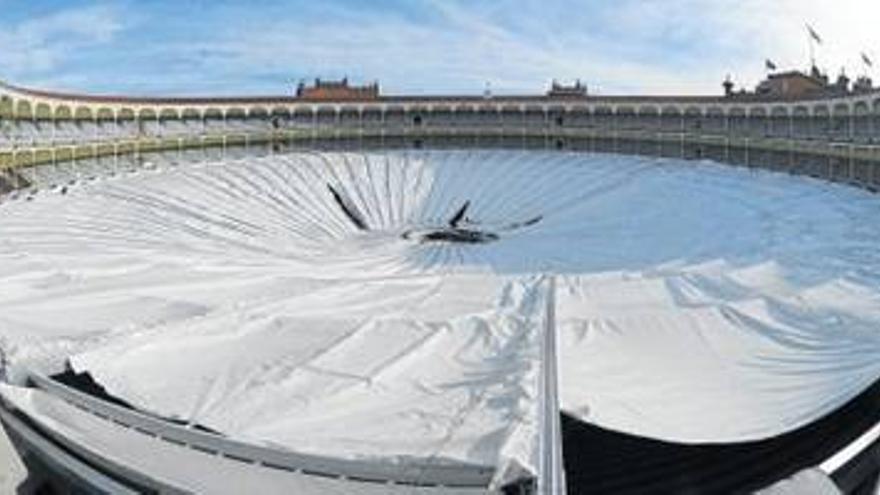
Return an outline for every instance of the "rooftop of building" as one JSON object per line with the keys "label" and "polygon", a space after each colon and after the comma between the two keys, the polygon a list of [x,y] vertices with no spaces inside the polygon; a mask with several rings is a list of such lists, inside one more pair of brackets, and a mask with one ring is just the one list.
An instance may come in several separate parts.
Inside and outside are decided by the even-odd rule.
{"label": "rooftop of building", "polygon": [[[554,80],[544,94],[492,94],[488,92],[481,94],[418,94],[414,95],[383,94],[378,82],[362,85],[352,85],[347,78],[340,80],[315,79],[313,84],[299,83],[292,94],[229,96],[150,96],[107,94],[87,94],[74,92],[36,89],[0,82],[0,88],[17,95],[42,99],[93,104],[170,105],[287,105],[299,103],[322,104],[348,103],[381,104],[463,104],[473,106],[483,103],[518,105],[564,103],[574,100],[595,103],[669,104],[684,103],[702,104],[729,103],[733,96],[737,102],[760,103],[811,101],[854,93],[865,93],[877,91],[869,78],[859,78],[851,88],[846,78],[846,91],[841,91],[840,81],[833,86],[822,77],[796,70],[788,70],[771,74],[753,90],[733,91],[733,82],[725,81],[726,94],[714,95],[610,95],[590,93],[580,79],[571,84],[563,84]],[[774,82],[800,80],[825,88],[835,88],[835,91],[820,91],[798,94],[771,94],[758,90],[764,85]]]}

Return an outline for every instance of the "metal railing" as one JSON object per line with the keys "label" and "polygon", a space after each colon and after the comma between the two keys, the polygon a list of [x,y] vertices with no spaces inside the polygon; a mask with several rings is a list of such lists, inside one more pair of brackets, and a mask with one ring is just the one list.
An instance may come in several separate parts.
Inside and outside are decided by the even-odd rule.
{"label": "metal railing", "polygon": [[98,471],[45,438],[26,423],[0,405],[0,420],[10,434],[26,445],[28,449],[39,452],[42,460],[52,469],[74,479],[100,493],[110,495],[136,495],[140,493]]}
{"label": "metal railing", "polygon": [[205,454],[219,456],[236,461],[300,474],[360,482],[413,486],[487,489],[495,473],[494,467],[460,463],[428,463],[416,460],[398,464],[387,461],[356,461],[285,451],[244,443],[217,435],[179,426],[157,417],[100,400],[43,376],[31,372],[27,378],[33,386],[63,400],[81,410],[122,427],[186,448]]}

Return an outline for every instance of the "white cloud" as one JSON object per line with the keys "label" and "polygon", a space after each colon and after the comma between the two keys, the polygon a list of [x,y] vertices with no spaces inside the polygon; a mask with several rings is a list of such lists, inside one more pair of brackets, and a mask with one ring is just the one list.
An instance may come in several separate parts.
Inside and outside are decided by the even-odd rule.
{"label": "white cloud", "polygon": [[621,34],[631,37],[626,43],[640,44],[679,38],[706,45],[716,51],[696,50],[698,64],[705,64],[704,68],[694,67],[694,72],[679,76],[685,79],[709,70],[732,72],[741,81],[752,84],[763,76],[763,62],[766,57],[772,59],[782,68],[807,69],[810,63],[806,23],[812,24],[824,39],[824,43],[817,47],[818,64],[835,76],[841,67],[845,67],[849,75],[857,75],[865,71],[859,54],[864,51],[880,57],[880,32],[872,25],[880,16],[880,4],[874,0],[779,0],[741,0],[734,2],[719,0],[673,0],[669,1],[627,0],[614,10],[612,22],[621,27]]}
{"label": "white cloud", "polygon": [[[880,63],[880,32],[869,23],[880,15],[880,2],[873,0],[742,0],[499,0],[491,2],[466,2],[462,0],[424,0],[408,4],[416,14],[365,6],[348,7],[332,2],[298,4],[265,12],[235,4],[205,14],[191,30],[182,29],[179,15],[174,32],[148,4],[131,4],[123,23],[121,13],[105,6],[69,10],[0,29],[0,76],[67,83],[85,90],[96,87],[144,92],[281,92],[292,77],[339,77],[346,75],[365,80],[379,79],[388,92],[480,92],[488,80],[497,92],[539,92],[552,79],[582,79],[601,93],[720,93],[720,81],[730,72],[738,83],[752,86],[763,76],[763,60],[769,57],[785,68],[807,68],[806,22],[811,22],[827,41],[818,50],[819,62],[834,74],[844,65],[851,76],[862,72],[859,53],[865,50]],[[124,39],[118,35],[133,14],[153,15],[150,31],[131,31]],[[98,55],[84,53],[100,46],[104,60],[115,60],[119,66],[98,62]],[[77,54],[84,65],[64,64]]]}
{"label": "white cloud", "polygon": [[13,26],[0,24],[0,46],[4,47],[0,53],[0,70],[5,77],[27,77],[32,74],[50,72],[59,69],[61,64],[78,51],[94,45],[110,42],[123,27],[119,13],[108,6],[93,6],[59,11],[46,16],[34,18]]}
{"label": "white cloud", "polygon": [[625,0],[593,7],[582,2],[565,1],[554,4],[532,0],[497,2],[489,7],[444,0],[432,0],[426,3],[441,22],[422,24],[385,12],[362,12],[360,16],[337,19],[292,19],[284,27],[272,28],[227,43],[224,47],[234,54],[239,67],[298,67],[307,72],[332,76],[347,72],[370,78],[381,78],[388,89],[401,91],[480,90],[486,80],[502,91],[539,91],[549,78],[573,79],[579,77],[607,92],[718,93],[723,76],[731,72],[739,82],[751,85],[763,77],[763,59],[770,58],[785,67],[807,68],[806,21],[812,22],[828,40],[819,50],[820,62],[836,73],[840,66],[847,66],[849,74],[858,72],[859,52],[879,45],[880,37],[864,19],[876,19],[880,5],[858,0],[840,0],[832,5],[824,0],[740,0]]}
{"label": "white cloud", "polygon": [[[706,80],[684,81],[678,68],[621,61],[610,48],[622,41],[592,37],[568,25],[567,29],[535,31],[535,26],[503,26],[488,15],[447,2],[434,2],[435,14],[442,17],[442,22],[427,25],[384,14],[365,14],[352,23],[350,19],[298,20],[226,41],[219,45],[212,42],[203,49],[232,55],[231,59],[216,61],[242,70],[300,68],[311,75],[338,76],[345,73],[369,78],[381,78],[385,86],[393,91],[480,91],[486,81],[491,81],[494,89],[505,91],[540,91],[550,78],[573,79],[578,77],[601,82],[603,86],[674,91],[706,89]],[[713,75],[712,88],[719,85],[721,75]]]}

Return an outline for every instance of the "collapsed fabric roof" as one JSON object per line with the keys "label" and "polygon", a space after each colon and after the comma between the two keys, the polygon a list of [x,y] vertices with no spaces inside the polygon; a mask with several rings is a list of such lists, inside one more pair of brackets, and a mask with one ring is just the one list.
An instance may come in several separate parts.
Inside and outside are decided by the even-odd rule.
{"label": "collapsed fabric roof", "polygon": [[586,422],[643,436],[681,442],[731,442],[770,437],[801,426],[837,408],[880,377],[880,261],[874,249],[880,239],[879,200],[864,192],[811,180],[702,163],[589,154],[486,151],[361,154],[307,153],[199,165],[85,184],[64,195],[43,194],[34,201],[0,206],[0,332],[11,363],[52,371],[68,359],[77,371],[89,371],[108,391],[142,409],[204,425],[234,437],[311,453],[360,458],[425,458],[499,465],[506,471],[534,470],[537,378],[546,285],[540,274],[559,273],[557,308],[563,409]]}

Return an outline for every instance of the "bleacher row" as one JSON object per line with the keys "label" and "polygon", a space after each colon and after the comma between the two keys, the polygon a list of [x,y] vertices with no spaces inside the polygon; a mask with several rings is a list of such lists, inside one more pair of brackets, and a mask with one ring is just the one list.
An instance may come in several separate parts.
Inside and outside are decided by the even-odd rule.
{"label": "bleacher row", "polygon": [[166,169],[185,164],[208,161],[241,159],[247,157],[268,155],[273,152],[271,145],[252,145],[248,147],[208,147],[133,154],[122,154],[53,163],[21,168],[14,172],[10,170],[0,171],[0,196],[17,189],[26,190],[30,193],[41,190],[59,188],[81,182],[93,181],[97,179]]}
{"label": "bleacher row", "polygon": [[199,120],[122,120],[117,122],[96,120],[69,120],[56,122],[35,120],[0,120],[0,149],[17,148],[55,144],[68,144],[146,138],[159,138],[189,136],[209,134],[241,134],[266,132],[272,129],[272,123],[266,120],[229,119],[225,121],[211,119]]}
{"label": "bleacher row", "polygon": [[346,110],[338,113],[320,111],[313,115],[294,114],[287,116],[208,118],[97,120],[0,120],[0,150],[54,144],[65,144],[146,138],[161,138],[229,134],[253,134],[293,128],[350,129],[355,128],[396,130],[400,129],[481,127],[511,130],[520,128],[565,129],[596,129],[622,131],[677,132],[734,137],[767,138],[785,138],[870,144],[880,141],[880,115],[791,117],[767,115],[741,115],[645,114],[625,113],[619,114],[576,112],[551,113],[528,111],[518,112],[470,112],[456,113],[444,111],[429,112],[414,109],[406,112],[400,111],[352,113]]}

